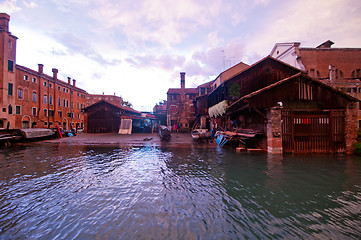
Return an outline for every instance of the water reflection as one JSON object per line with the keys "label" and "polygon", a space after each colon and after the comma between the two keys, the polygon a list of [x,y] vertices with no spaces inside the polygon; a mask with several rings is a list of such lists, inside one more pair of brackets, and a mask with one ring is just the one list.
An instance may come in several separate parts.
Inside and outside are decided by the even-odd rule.
{"label": "water reflection", "polygon": [[18,238],[43,239],[95,239],[220,239],[271,238],[360,238],[361,180],[361,163],[359,158],[342,156],[309,156],[246,154],[238,154],[227,149],[198,146],[171,148],[156,148],[152,146],[141,148],[119,148],[108,146],[76,146],[47,144],[47,145],[20,146],[0,151],[0,239]]}

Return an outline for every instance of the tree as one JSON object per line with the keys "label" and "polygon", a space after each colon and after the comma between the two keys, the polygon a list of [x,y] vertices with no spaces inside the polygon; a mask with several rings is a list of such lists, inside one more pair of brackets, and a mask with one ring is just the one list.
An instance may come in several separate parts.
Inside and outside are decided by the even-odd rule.
{"label": "tree", "polygon": [[133,106],[131,103],[127,101],[123,101],[122,106],[126,106],[127,107],[132,108]]}

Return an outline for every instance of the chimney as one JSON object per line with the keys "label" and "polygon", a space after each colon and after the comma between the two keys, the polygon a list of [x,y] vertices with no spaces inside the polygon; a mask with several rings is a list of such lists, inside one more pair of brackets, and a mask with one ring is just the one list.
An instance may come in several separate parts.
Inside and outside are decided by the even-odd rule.
{"label": "chimney", "polygon": [[72,84],[71,83],[71,78],[70,77],[66,78],[68,79],[68,85]]}
{"label": "chimney", "polygon": [[0,31],[4,31],[9,32],[9,26],[10,16],[8,14],[4,13],[0,13]]}
{"label": "chimney", "polygon": [[71,80],[73,81],[73,85],[75,88],[76,84],[76,80],[75,79]]}
{"label": "chimney", "polygon": [[185,72],[180,72],[181,82],[181,89],[185,89]]}
{"label": "chimney", "polygon": [[335,82],[336,78],[336,67],[333,65],[329,65],[329,75],[330,83],[333,84]]}
{"label": "chimney", "polygon": [[53,75],[53,79],[56,80],[57,80],[57,77],[58,69],[54,68],[52,69]]}
{"label": "chimney", "polygon": [[38,64],[38,72],[42,74],[43,73],[43,69],[44,65],[42,64]]}

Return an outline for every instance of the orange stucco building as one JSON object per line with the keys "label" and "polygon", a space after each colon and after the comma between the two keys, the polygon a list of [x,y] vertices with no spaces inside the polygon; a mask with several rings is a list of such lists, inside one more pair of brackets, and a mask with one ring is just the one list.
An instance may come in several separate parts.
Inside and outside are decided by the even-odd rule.
{"label": "orange stucco building", "polygon": [[123,101],[121,97],[106,95],[95,95],[89,94],[84,90],[76,86],[76,80],[69,77],[64,81],[58,79],[58,69],[52,68],[52,77],[44,73],[44,64],[38,64],[38,69],[35,70],[16,64],[16,47],[17,37],[11,34],[9,27],[10,16],[5,13],[0,13],[0,129],[41,128],[55,127],[56,125],[66,130],[73,128],[84,128],[84,115],[82,109],[100,100],[106,100],[121,105]]}

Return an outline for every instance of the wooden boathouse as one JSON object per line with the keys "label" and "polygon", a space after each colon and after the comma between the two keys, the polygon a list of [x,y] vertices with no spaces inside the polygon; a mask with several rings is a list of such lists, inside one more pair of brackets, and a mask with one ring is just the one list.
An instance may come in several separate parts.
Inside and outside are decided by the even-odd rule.
{"label": "wooden boathouse", "polygon": [[350,151],[356,139],[356,132],[357,126],[355,110],[355,105],[356,99],[333,88],[309,77],[303,73],[299,73],[295,75],[277,82],[259,90],[246,95],[241,98],[229,106],[227,110],[231,118],[240,118],[245,119],[245,128],[252,127],[264,131],[267,149],[268,152],[314,153],[341,152]]}
{"label": "wooden boathouse", "polygon": [[130,119],[134,118],[141,117],[141,113],[131,108],[123,106],[119,106],[104,100],[101,100],[89,106],[84,109],[85,115],[85,127],[84,131],[88,133],[118,133],[121,121],[121,119]]}
{"label": "wooden boathouse", "polygon": [[[217,124],[220,130],[240,135],[242,140],[251,140],[252,146],[273,153],[281,153],[285,152],[296,153],[308,153],[351,152],[356,139],[357,126],[355,104],[358,100],[317,80],[309,77],[302,71],[277,60],[271,57],[267,57],[232,78],[210,93],[208,97],[208,112]],[[258,133],[256,134],[243,134],[245,133]]]}

